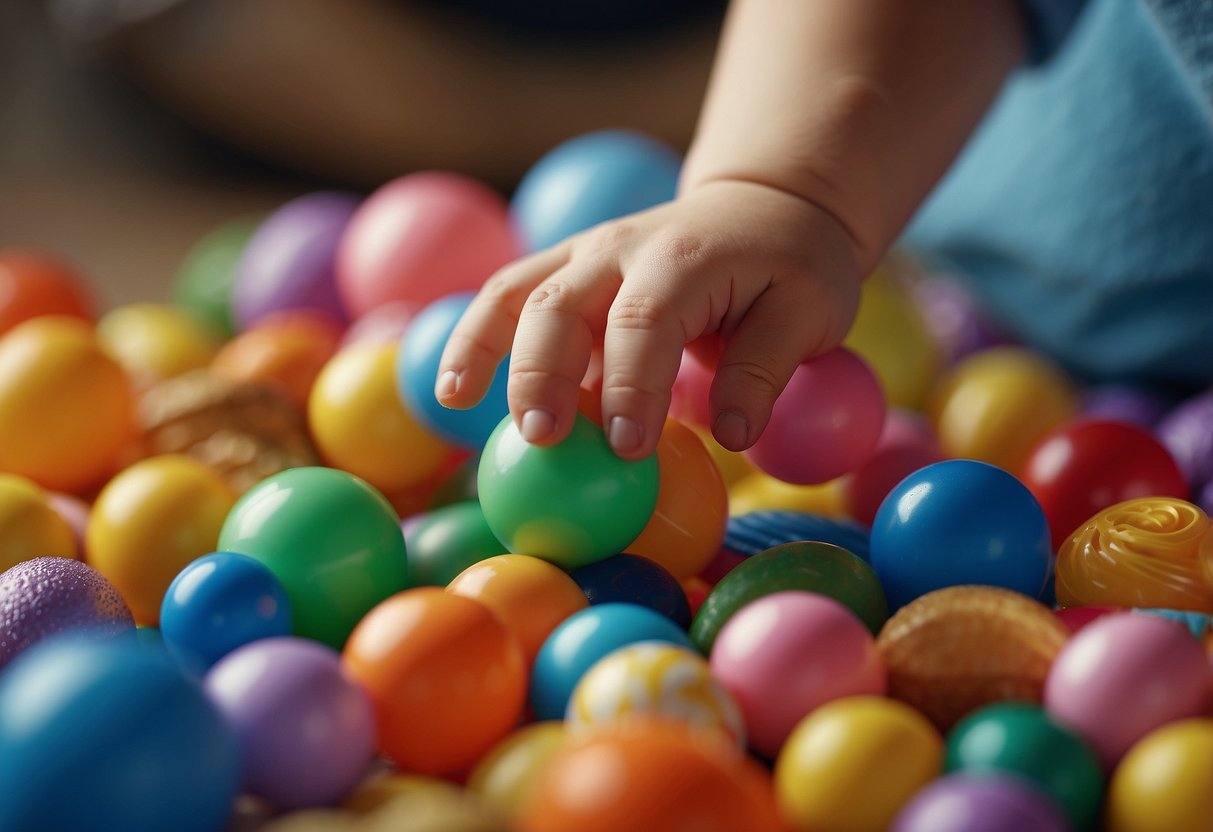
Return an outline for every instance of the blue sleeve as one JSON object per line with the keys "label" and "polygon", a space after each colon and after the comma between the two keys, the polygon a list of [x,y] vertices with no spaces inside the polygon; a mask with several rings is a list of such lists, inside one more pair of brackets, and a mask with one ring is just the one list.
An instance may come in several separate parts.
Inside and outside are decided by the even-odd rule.
{"label": "blue sleeve", "polygon": [[1026,17],[1028,29],[1028,61],[1032,64],[1038,64],[1047,60],[1065,40],[1080,12],[1086,4],[1084,0],[1022,0],[1021,4]]}
{"label": "blue sleeve", "polygon": [[1146,0],[1146,4],[1191,79],[1200,91],[1206,104],[1213,110],[1213,4],[1205,0]]}

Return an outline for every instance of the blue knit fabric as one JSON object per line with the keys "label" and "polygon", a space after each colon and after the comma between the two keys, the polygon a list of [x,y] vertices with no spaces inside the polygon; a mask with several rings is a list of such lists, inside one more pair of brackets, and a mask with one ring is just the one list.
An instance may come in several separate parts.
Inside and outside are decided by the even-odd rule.
{"label": "blue knit fabric", "polygon": [[1091,0],[1074,22],[1072,2],[1036,0],[1027,4],[1035,44],[1032,60],[1013,77],[956,164],[908,228],[903,242],[961,274],[998,319],[1027,343],[1055,357],[1074,374],[1092,380],[1161,381],[1196,387],[1213,382],[1213,102],[1213,2],[1202,0]]}

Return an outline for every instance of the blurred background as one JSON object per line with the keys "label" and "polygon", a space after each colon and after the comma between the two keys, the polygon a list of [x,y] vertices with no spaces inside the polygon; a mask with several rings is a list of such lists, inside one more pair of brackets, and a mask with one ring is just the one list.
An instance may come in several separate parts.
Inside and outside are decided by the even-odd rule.
{"label": "blurred background", "polygon": [[341,189],[363,194],[396,176],[422,169],[453,169],[484,179],[507,195],[522,173],[548,149],[572,136],[606,127],[638,128],[685,150],[706,83],[723,4],[717,0],[579,0],[454,0],[61,0],[0,2],[0,243],[43,246],[74,261],[89,278],[102,305],[168,300],[173,275],[191,245],[228,219],[262,215],[295,196],[317,189]]}

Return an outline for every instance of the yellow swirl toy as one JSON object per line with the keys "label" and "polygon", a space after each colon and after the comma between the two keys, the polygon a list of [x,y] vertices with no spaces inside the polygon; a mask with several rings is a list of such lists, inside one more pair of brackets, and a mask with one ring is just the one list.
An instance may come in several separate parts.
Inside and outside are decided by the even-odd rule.
{"label": "yellow swirl toy", "polygon": [[1060,606],[1102,605],[1213,612],[1213,527],[1203,509],[1176,497],[1146,497],[1123,502],[1105,509],[1079,528],[1059,550],[1056,567],[1056,595]]}

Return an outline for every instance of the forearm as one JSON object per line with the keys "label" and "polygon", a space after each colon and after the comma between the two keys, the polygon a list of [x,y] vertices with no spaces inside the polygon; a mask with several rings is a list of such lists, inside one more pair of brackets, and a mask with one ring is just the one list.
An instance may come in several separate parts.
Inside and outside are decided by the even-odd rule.
{"label": "forearm", "polygon": [[1016,0],[736,0],[730,10],[698,130],[683,172],[683,192],[712,181],[732,179],[760,182],[795,194],[827,210],[846,228],[855,243],[857,261],[865,272],[871,270],[949,165],[997,93],[1008,72],[1020,61],[1024,45],[1024,26]]}

